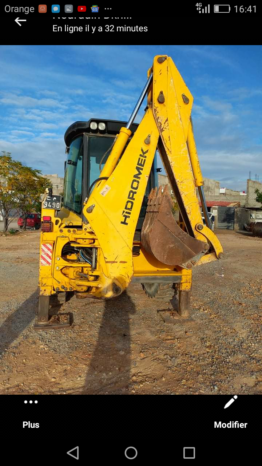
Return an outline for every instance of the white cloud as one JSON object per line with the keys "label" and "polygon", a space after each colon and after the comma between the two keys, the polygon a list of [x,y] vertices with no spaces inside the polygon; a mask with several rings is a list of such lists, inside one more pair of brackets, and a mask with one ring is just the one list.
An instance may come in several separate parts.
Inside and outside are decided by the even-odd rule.
{"label": "white cloud", "polygon": [[41,90],[40,89],[39,94],[47,96],[58,97],[59,97],[59,94],[57,92],[48,90]]}
{"label": "white cloud", "polygon": [[34,133],[30,132],[31,131],[17,130],[13,130],[12,129],[11,134],[16,135],[27,135],[34,136]]}
{"label": "white cloud", "polygon": [[59,176],[63,176],[64,166],[64,160],[66,159],[65,150],[65,145],[63,139],[43,139],[36,142],[28,141],[7,141],[3,139],[0,139],[0,152],[5,151],[10,152],[13,159],[20,161],[26,165],[36,169],[42,170],[43,174],[57,173]]}
{"label": "white cloud", "polygon": [[183,52],[187,54],[193,54],[203,61],[196,64],[205,63],[208,61],[206,60],[232,68],[237,71],[240,71],[240,67],[236,60],[233,59],[232,54],[227,53],[225,47],[221,48],[216,46],[215,47],[207,46],[191,46],[183,47],[185,46],[180,46]]}
{"label": "white cloud", "polygon": [[44,133],[39,134],[39,138],[48,137],[56,138],[54,137],[57,136],[53,133],[44,132]]}
{"label": "white cloud", "polygon": [[53,107],[57,109],[65,109],[68,107],[62,103],[57,100],[53,99],[38,99],[28,96],[22,95],[24,96],[15,95],[11,94],[7,94],[2,98],[0,100],[1,103],[7,105],[11,105],[25,107]]}
{"label": "white cloud", "polygon": [[48,129],[57,129],[57,124],[52,123],[48,123],[40,122],[42,123],[37,123],[35,126],[36,129],[41,129],[39,130]]}

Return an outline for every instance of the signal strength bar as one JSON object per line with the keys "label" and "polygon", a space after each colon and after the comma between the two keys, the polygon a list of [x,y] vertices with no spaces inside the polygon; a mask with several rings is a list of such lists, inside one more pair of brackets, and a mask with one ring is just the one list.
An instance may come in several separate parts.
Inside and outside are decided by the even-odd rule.
{"label": "signal strength bar", "polygon": [[199,13],[205,14],[209,14],[210,12],[210,5],[205,6],[207,7],[202,8],[202,3],[198,3],[197,2],[196,7]]}

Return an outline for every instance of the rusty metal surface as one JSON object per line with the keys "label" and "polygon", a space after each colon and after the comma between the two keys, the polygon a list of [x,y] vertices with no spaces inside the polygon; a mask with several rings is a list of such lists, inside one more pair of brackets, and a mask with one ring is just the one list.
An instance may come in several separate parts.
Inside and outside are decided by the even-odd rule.
{"label": "rusty metal surface", "polygon": [[258,237],[262,237],[262,222],[251,222],[249,226],[250,227],[250,231],[252,231],[253,235],[254,236]]}
{"label": "rusty metal surface", "polygon": [[44,322],[42,323],[38,321],[35,323],[34,327],[36,330],[59,329],[70,327],[72,324],[72,317],[71,313],[64,313],[62,314],[58,314],[51,316],[51,318],[47,321],[49,322]]}
{"label": "rusty metal surface", "polygon": [[163,189],[162,187],[153,189],[149,196],[145,219],[143,224],[141,236],[142,247],[150,254],[164,264],[191,268],[194,264],[207,250],[207,244],[196,239],[190,236],[179,227],[172,213],[173,202],[167,186]]}

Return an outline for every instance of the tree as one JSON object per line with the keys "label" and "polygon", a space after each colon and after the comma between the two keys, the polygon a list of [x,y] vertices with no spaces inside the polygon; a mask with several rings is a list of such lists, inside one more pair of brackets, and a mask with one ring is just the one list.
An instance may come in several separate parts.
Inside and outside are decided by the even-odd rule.
{"label": "tree", "polygon": [[26,229],[26,218],[28,213],[41,210],[40,196],[45,192],[45,189],[52,186],[50,181],[46,178],[41,176],[41,171],[33,169],[25,166],[20,162],[12,160],[10,153],[4,153],[0,158],[0,201],[4,219],[4,231],[7,231],[8,227],[10,210],[15,209],[20,212],[24,220],[24,229]]}
{"label": "tree", "polygon": [[262,192],[261,192],[257,189],[256,188],[255,192],[257,196],[256,197],[256,202],[258,202],[262,204]]}
{"label": "tree", "polygon": [[27,167],[22,165],[18,171],[18,176],[14,179],[12,184],[18,206],[22,216],[24,220],[24,229],[26,229],[26,220],[27,216],[30,212],[37,211],[41,211],[41,206],[40,197],[45,191],[45,189],[52,186],[50,181],[48,179],[41,176],[41,171]]}
{"label": "tree", "polygon": [[18,169],[19,162],[13,161],[9,152],[2,151],[2,155],[0,157],[0,213],[3,218],[4,222],[4,232],[8,231],[8,227],[12,220],[13,219],[9,217],[12,210],[17,209],[17,204],[12,191],[12,179],[16,176]]}

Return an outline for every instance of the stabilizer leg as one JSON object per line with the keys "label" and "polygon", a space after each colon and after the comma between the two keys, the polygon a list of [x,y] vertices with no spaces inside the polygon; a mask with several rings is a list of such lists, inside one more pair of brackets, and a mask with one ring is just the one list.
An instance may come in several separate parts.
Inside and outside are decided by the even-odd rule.
{"label": "stabilizer leg", "polygon": [[179,290],[179,298],[178,311],[179,315],[183,318],[189,318],[190,316],[190,302],[191,292],[189,291]]}
{"label": "stabilizer leg", "polygon": [[[55,307],[57,307],[56,312],[60,311],[59,310],[59,304],[61,308],[61,301],[60,296],[55,295],[49,296],[40,295],[39,298],[38,312],[34,328],[40,330],[54,329],[61,328],[70,327],[72,322],[72,315],[69,313],[54,314],[52,311],[52,305],[53,307],[53,312]],[[62,293],[64,298],[64,302],[66,302],[66,294]]]}

